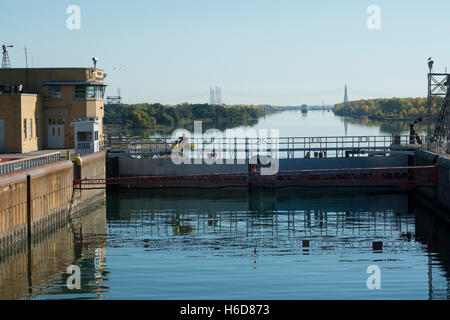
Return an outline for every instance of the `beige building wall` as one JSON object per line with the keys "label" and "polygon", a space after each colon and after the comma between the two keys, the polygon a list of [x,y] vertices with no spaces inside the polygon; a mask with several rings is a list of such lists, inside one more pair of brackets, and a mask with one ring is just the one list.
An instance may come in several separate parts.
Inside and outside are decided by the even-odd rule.
{"label": "beige building wall", "polygon": [[[40,138],[42,134],[42,100],[39,95],[27,94],[17,94],[15,95],[0,95],[0,119],[4,119],[5,135],[5,152],[10,153],[23,153],[36,151],[42,146]],[[24,120],[26,120],[26,137],[25,136],[25,129]],[[37,131],[36,131],[36,121],[37,123]]]}
{"label": "beige building wall", "polygon": [[[42,148],[42,100],[40,96],[34,95],[30,95],[23,94],[21,97],[21,129],[22,153],[26,153],[36,151]],[[25,133],[25,128],[26,130],[26,136]]]}
{"label": "beige building wall", "polygon": [[22,132],[21,115],[20,111],[21,109],[21,95],[0,95],[0,117],[4,122],[4,133],[5,147],[4,151],[8,153],[21,152],[22,147],[21,142],[21,130]]}

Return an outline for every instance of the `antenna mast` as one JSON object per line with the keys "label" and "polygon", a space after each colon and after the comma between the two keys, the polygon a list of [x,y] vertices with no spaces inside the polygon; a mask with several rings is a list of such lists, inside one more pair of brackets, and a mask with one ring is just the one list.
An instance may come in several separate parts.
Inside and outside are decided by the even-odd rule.
{"label": "antenna mast", "polygon": [[25,46],[24,48],[25,56],[26,67],[28,70],[28,50],[30,49]]}

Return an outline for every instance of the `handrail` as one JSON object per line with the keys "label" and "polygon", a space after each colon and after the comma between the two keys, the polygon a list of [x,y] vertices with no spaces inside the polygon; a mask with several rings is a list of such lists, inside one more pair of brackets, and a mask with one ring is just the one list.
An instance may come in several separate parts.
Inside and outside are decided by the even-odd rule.
{"label": "handrail", "polygon": [[6,163],[0,163],[0,175],[4,175],[19,171],[20,171],[47,164],[56,162],[61,160],[61,152],[53,152],[55,153],[50,153],[42,155],[29,157],[24,158],[5,162]]}
{"label": "handrail", "polygon": [[[331,156],[343,156],[349,153],[356,155],[366,154],[369,152],[388,152],[392,146],[396,146],[400,147],[414,145],[419,147],[423,146],[415,143],[409,135],[386,135],[378,136],[372,135],[370,136],[331,136],[303,137],[253,138],[245,137],[189,138],[187,145],[194,144],[194,149],[203,150],[205,145],[214,144],[218,152],[223,151],[228,153],[245,152],[247,159],[249,156],[248,151],[258,149],[261,144],[266,146],[266,149],[270,152],[273,146],[275,151],[286,153],[286,158],[311,157],[311,153],[322,153],[324,157]],[[102,149],[109,149],[110,151],[135,155],[155,155],[159,153],[170,153],[174,139],[165,137],[138,138],[136,137],[109,137],[105,141]]]}

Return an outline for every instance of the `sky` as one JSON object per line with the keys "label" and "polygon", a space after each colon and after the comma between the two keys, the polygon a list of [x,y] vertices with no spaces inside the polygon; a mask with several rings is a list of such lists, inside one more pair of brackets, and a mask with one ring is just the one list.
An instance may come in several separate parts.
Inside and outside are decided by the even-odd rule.
{"label": "sky", "polygon": [[[427,88],[427,57],[434,57],[436,72],[444,72],[446,66],[450,66],[450,43],[448,39],[450,2],[446,0],[423,1],[411,0],[272,0],[129,0],[125,1],[97,0],[38,0],[15,0],[2,3],[0,9],[1,43],[15,45],[9,50],[12,67],[25,67],[24,47],[29,48],[28,65],[36,67],[90,67],[94,56],[99,58],[98,66],[108,74],[105,80],[109,85],[106,95],[116,95],[119,87],[125,103],[158,102],[163,104],[192,103],[205,103],[209,101],[209,87],[221,87],[223,103],[230,104],[314,105],[339,103],[343,101],[345,84],[348,84],[349,100],[386,97],[425,97]],[[67,28],[67,20],[74,21],[66,8],[74,4],[80,8],[80,29]],[[380,20],[374,20],[373,12],[366,12],[372,4],[380,9]],[[380,22],[380,29],[368,29],[367,20]]]}

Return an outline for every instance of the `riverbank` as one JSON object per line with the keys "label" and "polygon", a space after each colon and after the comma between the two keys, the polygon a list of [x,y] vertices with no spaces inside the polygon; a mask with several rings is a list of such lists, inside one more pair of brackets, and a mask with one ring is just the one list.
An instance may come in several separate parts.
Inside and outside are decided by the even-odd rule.
{"label": "riverbank", "polygon": [[[333,111],[337,116],[356,119],[364,119],[366,118],[370,120],[381,121],[391,121],[408,122],[412,122],[418,119],[416,118],[418,117],[408,117],[404,118],[391,116],[372,116],[364,115],[366,116],[356,115],[342,115],[338,114]],[[427,120],[423,118],[422,121],[423,121]]]}
{"label": "riverbank", "polygon": [[154,104],[143,103],[134,105],[116,104],[105,105],[105,110],[104,125],[119,125],[124,129],[130,130],[151,129],[155,129],[163,127],[167,128],[184,127],[188,129],[193,126],[194,120],[204,122],[206,127],[207,126],[221,130],[242,126],[253,125],[261,118],[265,117],[268,113],[277,111],[277,107],[267,106],[245,105],[234,106],[199,104],[183,104],[172,106],[162,105],[158,103]]}
{"label": "riverbank", "polygon": [[[384,120],[393,120],[400,119],[408,121],[413,121],[418,118],[427,115],[428,102],[427,98],[391,98],[389,99],[365,99],[353,101],[349,101],[348,103],[341,103],[334,106],[333,111],[336,115],[343,116],[367,116],[373,119]],[[442,98],[435,98],[432,102],[432,117],[437,119],[444,99]]]}

